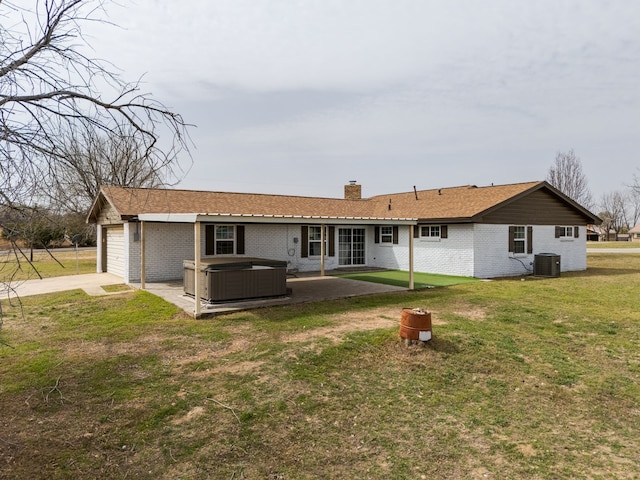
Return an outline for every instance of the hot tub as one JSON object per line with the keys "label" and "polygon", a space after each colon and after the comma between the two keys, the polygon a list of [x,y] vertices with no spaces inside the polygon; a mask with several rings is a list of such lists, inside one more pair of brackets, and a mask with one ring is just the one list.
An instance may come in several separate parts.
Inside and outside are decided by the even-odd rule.
{"label": "hot tub", "polygon": [[[203,258],[200,263],[199,281],[200,298],[210,302],[219,302],[269,297],[282,296],[286,294],[286,262],[267,259],[244,257]],[[195,296],[195,260],[184,260],[184,290],[186,294]]]}

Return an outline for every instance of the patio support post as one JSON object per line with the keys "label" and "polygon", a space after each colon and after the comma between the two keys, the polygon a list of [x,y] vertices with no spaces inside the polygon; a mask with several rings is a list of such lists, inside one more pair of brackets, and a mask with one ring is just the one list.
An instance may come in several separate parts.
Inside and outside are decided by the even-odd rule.
{"label": "patio support post", "polygon": [[200,281],[200,271],[201,249],[201,222],[196,221],[194,225],[194,257],[195,255],[194,264],[195,271],[194,274],[194,286],[195,292],[194,299],[195,305],[194,314],[194,318],[198,318],[201,316]]}
{"label": "patio support post", "polygon": [[410,225],[409,228],[409,290],[414,290],[414,229],[417,228],[413,225]]}
{"label": "patio support post", "polygon": [[325,253],[326,255],[325,246],[325,225],[321,223],[321,276],[325,276]]}
{"label": "patio support post", "polygon": [[102,225],[98,224],[97,226],[96,233],[97,236],[96,241],[97,248],[96,249],[96,272],[101,273],[106,272],[105,250],[106,238],[106,229]]}
{"label": "patio support post", "polygon": [[145,233],[145,222],[141,220],[140,227],[140,233],[141,263],[140,267],[141,269],[140,279],[141,285],[141,289],[143,290],[147,287],[145,286],[146,280],[146,256]]}

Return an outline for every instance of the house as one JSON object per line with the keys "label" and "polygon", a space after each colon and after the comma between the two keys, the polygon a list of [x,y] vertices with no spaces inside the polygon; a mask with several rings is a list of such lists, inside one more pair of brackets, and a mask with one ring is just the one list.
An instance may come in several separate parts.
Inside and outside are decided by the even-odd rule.
{"label": "house", "polygon": [[640,224],[638,224],[631,229],[629,230],[630,240],[633,242],[640,242]]}
{"label": "house", "polygon": [[561,255],[561,271],[586,270],[586,225],[601,223],[600,219],[544,181],[534,182],[481,187],[473,186],[421,190],[362,198],[360,185],[354,182],[345,185],[345,198],[333,198],[160,189],[102,187],[89,212],[88,221],[97,224],[97,271],[118,274],[127,283],[164,281],[183,278],[183,261],[220,257],[256,257],[285,261],[290,271],[326,271],[343,267],[364,266],[443,274],[489,278],[532,273],[535,254],[543,252]]}
{"label": "house", "polygon": [[594,242],[602,241],[601,240],[601,233],[600,235],[601,226],[588,225],[587,228],[586,233],[587,237],[587,241]]}

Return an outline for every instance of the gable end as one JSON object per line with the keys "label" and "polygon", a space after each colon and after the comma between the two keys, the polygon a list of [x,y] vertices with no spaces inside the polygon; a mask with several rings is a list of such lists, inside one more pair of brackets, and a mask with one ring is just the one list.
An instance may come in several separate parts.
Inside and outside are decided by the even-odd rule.
{"label": "gable end", "polygon": [[514,201],[500,206],[476,220],[483,223],[498,224],[552,225],[585,225],[591,221],[583,213],[547,189],[538,189]]}

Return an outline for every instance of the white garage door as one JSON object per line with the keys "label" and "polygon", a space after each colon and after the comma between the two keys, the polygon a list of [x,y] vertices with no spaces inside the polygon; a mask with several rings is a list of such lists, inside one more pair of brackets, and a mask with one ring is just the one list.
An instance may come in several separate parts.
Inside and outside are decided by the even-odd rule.
{"label": "white garage door", "polygon": [[120,227],[107,227],[106,240],[107,272],[124,278],[124,229],[121,225]]}

